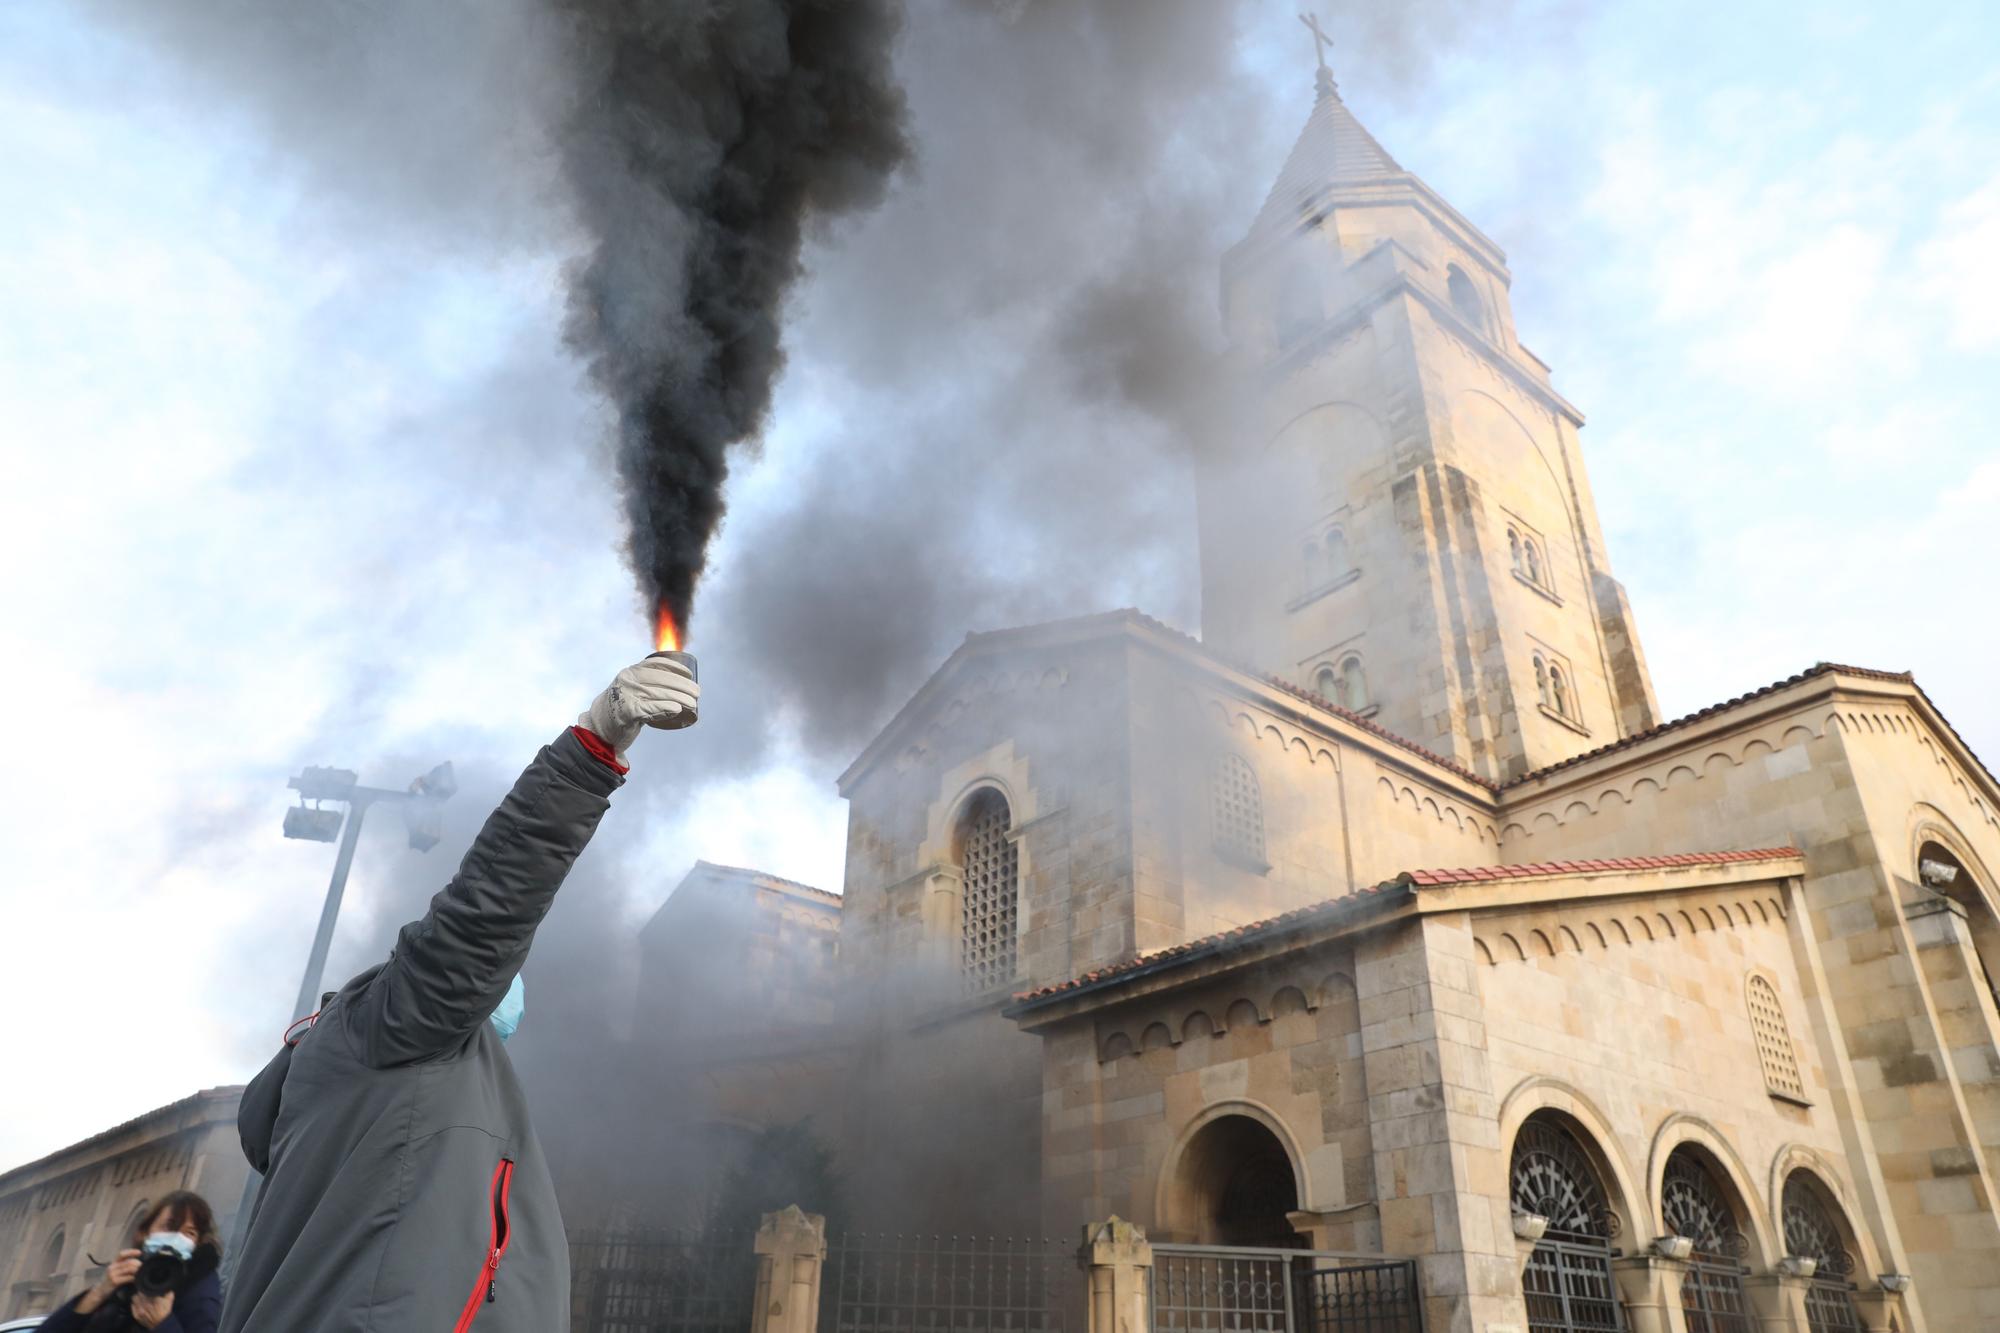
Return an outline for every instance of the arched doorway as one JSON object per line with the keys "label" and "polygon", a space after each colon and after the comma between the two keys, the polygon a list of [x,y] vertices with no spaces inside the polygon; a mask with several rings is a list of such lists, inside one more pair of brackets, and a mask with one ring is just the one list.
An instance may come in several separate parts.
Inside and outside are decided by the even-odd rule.
{"label": "arched doorway", "polygon": [[1227,1113],[1199,1128],[1183,1150],[1174,1185],[1181,1196],[1175,1211],[1193,1221],[1197,1243],[1217,1245],[1304,1248],[1307,1242],[1293,1228],[1287,1215],[1299,1209],[1296,1174],[1290,1154],[1273,1130],[1249,1115]]}
{"label": "arched doorway", "polygon": [[1510,1190],[1513,1212],[1545,1219],[1546,1228],[1523,1273],[1523,1291],[1531,1333],[1618,1333],[1626,1327],[1611,1275],[1612,1242],[1619,1229],[1618,1215],[1609,1205],[1599,1171],[1567,1118],[1546,1110],[1530,1116],[1516,1135],[1511,1157]]}
{"label": "arched doorway", "polygon": [[1816,1266],[1805,1298],[1810,1333],[1865,1333],[1855,1301],[1851,1276],[1857,1264],[1846,1242],[1847,1230],[1829,1191],[1809,1170],[1794,1170],[1786,1179],[1781,1200],[1786,1249],[1791,1256],[1813,1260]]}
{"label": "arched doorway", "polygon": [[1756,1324],[1743,1288],[1744,1260],[1750,1248],[1737,1211],[1713,1166],[1698,1149],[1683,1144],[1670,1154],[1665,1168],[1661,1194],[1662,1221],[1667,1232],[1693,1241],[1690,1269],[1682,1283],[1681,1296],[1688,1333],[1756,1333]]}

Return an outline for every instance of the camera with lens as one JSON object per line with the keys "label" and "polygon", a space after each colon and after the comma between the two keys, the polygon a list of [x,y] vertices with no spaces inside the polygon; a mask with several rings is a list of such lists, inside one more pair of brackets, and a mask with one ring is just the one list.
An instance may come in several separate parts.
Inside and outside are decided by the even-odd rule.
{"label": "camera with lens", "polygon": [[137,1292],[150,1296],[159,1296],[180,1290],[188,1281],[194,1264],[195,1246],[184,1234],[162,1232],[148,1236],[142,1244],[140,1263],[133,1284]]}

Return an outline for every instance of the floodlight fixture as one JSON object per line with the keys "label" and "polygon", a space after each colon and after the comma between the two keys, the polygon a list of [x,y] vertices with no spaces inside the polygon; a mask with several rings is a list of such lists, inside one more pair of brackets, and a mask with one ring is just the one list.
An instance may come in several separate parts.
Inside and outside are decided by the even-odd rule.
{"label": "floodlight fixture", "polygon": [[447,800],[458,792],[458,788],[452,763],[445,761],[437,765],[426,774],[416,779],[412,784],[413,793],[441,802]]}
{"label": "floodlight fixture", "polygon": [[286,838],[328,843],[337,841],[345,815],[339,810],[302,805],[287,810],[284,820],[283,833]]}
{"label": "floodlight fixture", "polygon": [[298,791],[304,800],[325,800],[344,801],[349,799],[358,783],[358,775],[355,771],[328,767],[307,767],[289,781],[289,786]]}
{"label": "floodlight fixture", "polygon": [[1925,884],[1935,889],[1941,889],[1955,881],[1959,872],[1959,868],[1949,863],[1930,859],[1925,859],[1920,862],[1920,874]]}

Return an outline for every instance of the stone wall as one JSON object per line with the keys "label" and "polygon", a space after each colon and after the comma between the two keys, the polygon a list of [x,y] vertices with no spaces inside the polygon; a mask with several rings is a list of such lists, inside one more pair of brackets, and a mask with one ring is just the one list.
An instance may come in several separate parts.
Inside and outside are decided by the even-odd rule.
{"label": "stone wall", "polygon": [[[1658,1192],[1666,1158],[1678,1142],[1693,1142],[1723,1172],[1741,1210],[1736,1222],[1752,1243],[1750,1266],[1767,1271],[1783,1254],[1776,1169],[1800,1150],[1834,1174],[1833,1188],[1852,1199],[1843,1135],[1794,947],[1785,885],[1771,883],[1479,915],[1476,931],[1489,1048],[1504,1137],[1541,1106],[1554,1106],[1581,1122],[1617,1170],[1605,1183],[1625,1224],[1621,1242],[1629,1252],[1643,1251],[1662,1233]],[[1763,977],[1777,993],[1804,1091],[1803,1099],[1773,1095],[1766,1082],[1745,992],[1751,975]]]}
{"label": "stone wall", "polygon": [[1313,955],[1108,1009],[1089,1022],[1050,1032],[1043,1048],[1042,1159],[1045,1228],[1058,1235],[1078,1218],[1114,1215],[1138,1222],[1155,1241],[1212,1242],[1176,1168],[1196,1134],[1223,1115],[1248,1116],[1275,1132],[1297,1165],[1301,1225],[1322,1246],[1372,1251],[1378,1244],[1359,1019],[1350,956]]}
{"label": "stone wall", "polygon": [[1852,1102],[1844,1133],[1849,1160],[1857,1163],[1857,1205],[1892,1257],[1905,1254],[1927,1315],[1947,1328],[2000,1317],[2000,1293],[1962,1280],[1968,1261],[2000,1267],[2000,1219],[1987,1147],[2000,1136],[1994,1117],[2000,1053],[1971,1022],[1977,997],[1955,983],[1949,960],[1935,957],[1905,907],[1922,898],[1914,859],[1921,838],[1943,835],[1976,864],[2000,864],[1991,780],[1974,770],[1935,713],[1908,682],[1834,672],[1809,677],[1642,745],[1545,776],[1503,794],[1500,841],[1508,862],[1630,854],[1647,851],[1794,844],[1804,851],[1807,868],[1803,889],[1814,966],[1800,982],[1818,1000],[1835,1057],[1851,1069]]}

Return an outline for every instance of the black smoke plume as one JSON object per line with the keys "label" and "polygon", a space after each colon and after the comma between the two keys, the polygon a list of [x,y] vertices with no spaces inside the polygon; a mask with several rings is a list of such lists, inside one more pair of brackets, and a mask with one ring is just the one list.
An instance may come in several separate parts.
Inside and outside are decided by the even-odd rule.
{"label": "black smoke plume", "polygon": [[658,0],[567,0],[576,66],[573,108],[558,133],[563,167],[593,245],[572,279],[568,337],[617,411],[617,463],[630,530],[629,554],[644,591],[685,628],[696,581],[723,513],[728,448],[756,436],[784,359],[781,325],[785,297],[802,273],[800,252],[807,226],[874,205],[907,152],[903,95],[893,79],[890,57],[901,14],[886,0],[769,0],[721,5],[662,3]]}

